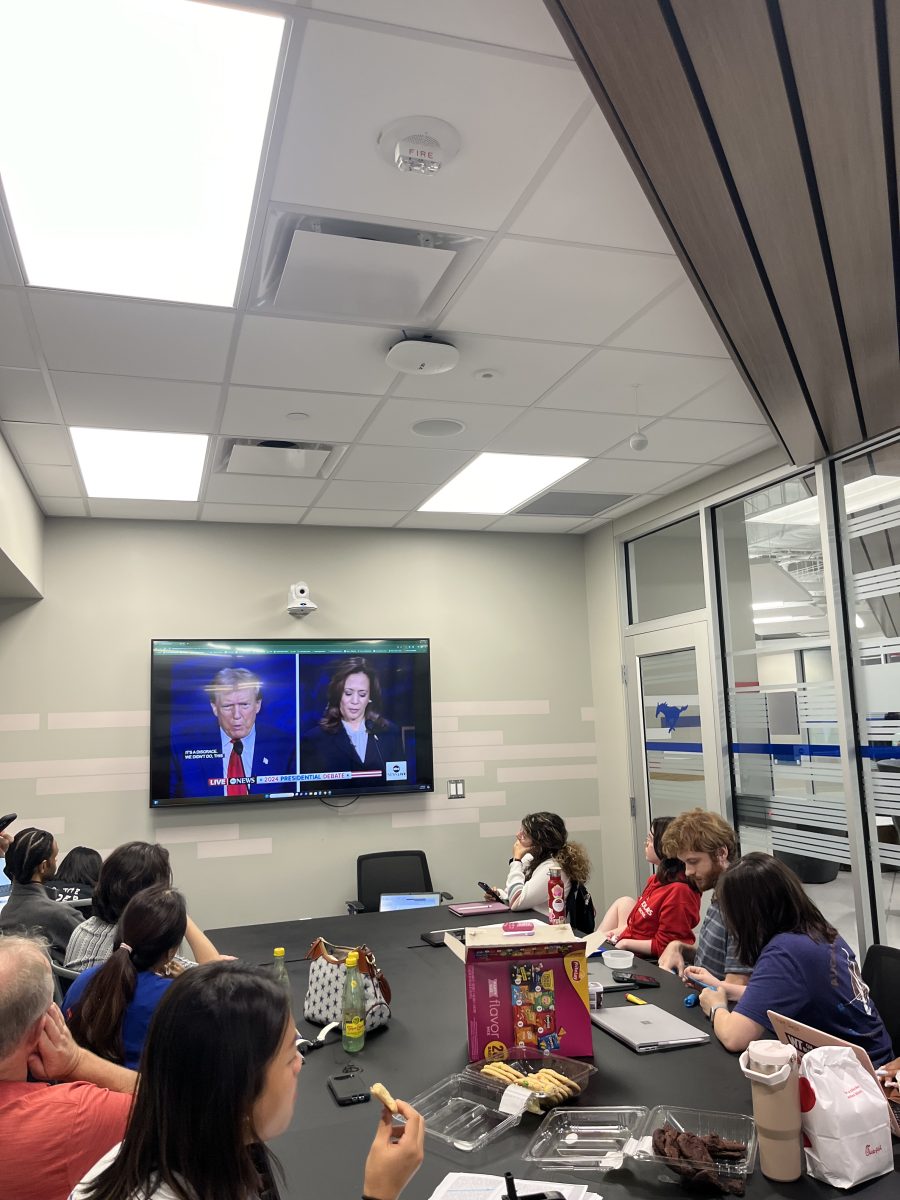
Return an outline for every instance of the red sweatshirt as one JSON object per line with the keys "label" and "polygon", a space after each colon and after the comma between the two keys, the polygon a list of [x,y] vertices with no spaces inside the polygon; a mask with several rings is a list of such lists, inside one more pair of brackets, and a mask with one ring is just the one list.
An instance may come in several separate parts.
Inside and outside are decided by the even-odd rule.
{"label": "red sweatshirt", "polygon": [[678,940],[690,945],[694,943],[693,929],[699,923],[701,896],[683,880],[663,884],[657,881],[656,875],[651,875],[640,897],[629,915],[627,923],[617,940],[630,939],[651,939],[651,956],[659,957],[670,941]]}

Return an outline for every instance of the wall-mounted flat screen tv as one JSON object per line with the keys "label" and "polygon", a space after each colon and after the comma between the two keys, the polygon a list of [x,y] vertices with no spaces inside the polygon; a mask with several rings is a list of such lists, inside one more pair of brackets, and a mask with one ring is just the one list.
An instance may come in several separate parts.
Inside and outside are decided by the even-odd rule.
{"label": "wall-mounted flat screen tv", "polygon": [[404,639],[321,639],[214,641],[153,640],[151,660],[151,808],[248,803],[256,801],[394,794],[434,791],[430,681],[430,647],[428,638]]}

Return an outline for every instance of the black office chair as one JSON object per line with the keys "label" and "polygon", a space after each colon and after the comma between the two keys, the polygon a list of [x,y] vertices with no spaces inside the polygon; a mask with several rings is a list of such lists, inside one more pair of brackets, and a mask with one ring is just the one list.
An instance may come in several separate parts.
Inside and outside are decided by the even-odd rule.
{"label": "black office chair", "polygon": [[[357,859],[357,900],[347,900],[348,913],[352,915],[362,912],[379,912],[381,894],[388,892],[434,891],[425,853],[418,850],[401,850],[360,855]],[[453,899],[452,895],[446,892],[440,892],[441,899]]]}
{"label": "black office chair", "polygon": [[878,944],[870,946],[866,954],[861,971],[864,982],[869,986],[872,1000],[883,1020],[895,1053],[900,1053],[900,1005],[897,1001],[900,996],[900,949]]}

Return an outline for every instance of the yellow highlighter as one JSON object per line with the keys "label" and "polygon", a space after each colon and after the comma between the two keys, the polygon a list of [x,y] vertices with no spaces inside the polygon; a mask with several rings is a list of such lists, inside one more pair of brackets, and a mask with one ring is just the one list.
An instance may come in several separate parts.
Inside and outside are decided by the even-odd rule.
{"label": "yellow highlighter", "polygon": [[630,993],[626,993],[625,998],[628,1002],[639,1005],[644,1005],[648,1002],[642,999],[641,999]]}

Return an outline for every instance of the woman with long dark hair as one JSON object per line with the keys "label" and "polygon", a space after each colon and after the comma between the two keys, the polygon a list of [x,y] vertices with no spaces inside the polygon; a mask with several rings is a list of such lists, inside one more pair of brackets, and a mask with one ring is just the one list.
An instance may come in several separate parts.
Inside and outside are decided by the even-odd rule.
{"label": "woman with long dark hair", "polygon": [[332,673],[327,688],[324,712],[316,727],[306,732],[301,740],[300,765],[303,773],[316,772],[378,770],[386,774],[386,763],[406,761],[399,729],[383,715],[383,699],[379,677],[371,663],[362,656],[349,656],[338,663]]}
{"label": "woman with long dark hair", "polygon": [[739,1051],[772,1030],[767,1014],[769,1009],[861,1046],[877,1066],[892,1058],[891,1044],[881,1018],[871,1000],[852,949],[808,897],[799,879],[786,865],[770,855],[754,851],[723,872],[717,884],[717,898],[726,926],[736,941],[739,958],[754,969],[732,1012],[722,992],[707,988],[700,992],[700,1004],[712,1023],[714,1033],[728,1050]]}
{"label": "woman with long dark hair", "polygon": [[59,864],[54,876],[47,881],[49,886],[53,889],[57,902],[91,899],[98,880],[102,862],[101,856],[98,851],[84,846],[78,846],[70,850]]}
{"label": "woman with long dark hair", "polygon": [[644,855],[647,862],[655,868],[638,900],[626,896],[620,897],[610,906],[599,927],[603,932],[606,940],[617,947],[640,955],[658,958],[669,943],[676,940],[688,945],[694,942],[693,930],[700,920],[700,895],[686,878],[682,860],[663,856],[662,836],[674,818],[670,816],[653,818],[645,843]]}
{"label": "woman with long dark hair", "polygon": [[56,873],[58,852],[57,841],[49,831],[29,827],[18,832],[6,852],[4,870],[12,885],[9,899],[0,911],[0,933],[38,932],[48,940],[50,956],[58,963],[63,962],[68,942],[75,928],[82,923],[82,914],[72,906],[56,903],[47,886],[47,881]]}
{"label": "woman with long dark hair", "polygon": [[150,1021],[163,996],[172,983],[170,963],[184,938],[187,920],[185,901],[182,893],[166,885],[158,885],[140,892],[129,902],[121,918],[116,948],[109,960],[82,973],[70,986],[65,1002],[66,1017],[75,1040],[95,1054],[137,1070]]}
{"label": "woman with long dark hair", "polygon": [[[291,1122],[302,1059],[296,1047],[296,1032],[287,993],[263,970],[236,962],[208,964],[180,976],[160,1004],[148,1038],[141,1066],[141,1081],[124,1141],[98,1162],[71,1194],[74,1200],[278,1200],[277,1166],[264,1143],[285,1132]],[[424,1124],[420,1115],[403,1101],[396,1102],[406,1125],[394,1127],[385,1108],[366,1162],[362,1193],[380,1200],[395,1200],[423,1160]]]}
{"label": "woman with long dark hair", "polygon": [[497,889],[512,909],[531,909],[549,915],[548,884],[551,871],[559,870],[566,900],[573,883],[587,884],[591,868],[587,850],[579,843],[569,841],[567,828],[562,817],[551,812],[537,812],[525,816],[514,840],[505,889]]}

